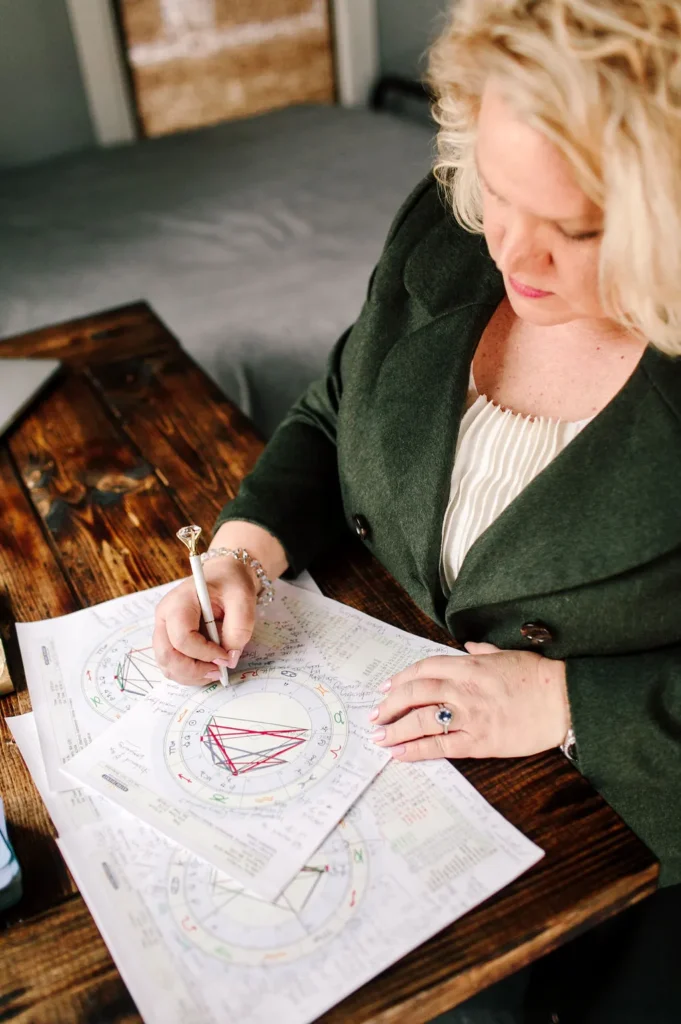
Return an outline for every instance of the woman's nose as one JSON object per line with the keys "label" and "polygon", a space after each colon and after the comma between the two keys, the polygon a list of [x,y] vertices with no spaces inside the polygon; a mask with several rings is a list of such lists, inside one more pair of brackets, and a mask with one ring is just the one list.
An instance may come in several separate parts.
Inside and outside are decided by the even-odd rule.
{"label": "woman's nose", "polygon": [[525,270],[543,269],[550,260],[549,254],[532,226],[520,220],[515,220],[505,226],[497,247],[497,264],[504,273],[511,274]]}

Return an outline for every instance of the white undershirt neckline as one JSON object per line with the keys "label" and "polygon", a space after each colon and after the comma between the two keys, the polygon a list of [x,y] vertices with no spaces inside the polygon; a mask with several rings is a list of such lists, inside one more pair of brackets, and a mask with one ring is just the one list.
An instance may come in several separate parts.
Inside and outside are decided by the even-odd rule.
{"label": "white undershirt neckline", "polygon": [[441,579],[446,594],[450,593],[468,551],[475,541],[535,477],[580,433],[593,417],[572,421],[525,415],[501,407],[477,391],[471,367],[466,407],[457,439],[448,503],[443,522],[441,558]]}

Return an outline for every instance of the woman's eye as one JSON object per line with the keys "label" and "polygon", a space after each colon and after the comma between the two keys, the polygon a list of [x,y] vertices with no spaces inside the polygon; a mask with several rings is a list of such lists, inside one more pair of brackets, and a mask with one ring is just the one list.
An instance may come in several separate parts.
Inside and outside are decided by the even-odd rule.
{"label": "woman's eye", "polygon": [[498,202],[502,202],[501,198],[497,194],[491,190],[487,184],[483,182],[482,185],[483,189],[488,195],[492,199]]}
{"label": "woman's eye", "polygon": [[567,240],[573,242],[578,242],[592,240],[601,236],[603,232],[599,230],[574,235],[571,235],[565,232],[561,231],[561,235]]}

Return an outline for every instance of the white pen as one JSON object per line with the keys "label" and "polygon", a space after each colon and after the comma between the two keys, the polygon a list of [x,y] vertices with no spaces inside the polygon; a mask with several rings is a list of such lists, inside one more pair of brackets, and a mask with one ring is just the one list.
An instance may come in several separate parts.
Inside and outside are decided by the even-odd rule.
{"label": "white pen", "polygon": [[[209,638],[217,644],[221,643],[214,616],[202,565],[201,558],[196,549],[198,539],[202,531],[198,525],[190,525],[177,531],[177,536],[186,546],[189,550],[191,567],[198,598]],[[223,687],[227,687],[230,683],[228,672],[224,666],[219,666],[220,680]]]}

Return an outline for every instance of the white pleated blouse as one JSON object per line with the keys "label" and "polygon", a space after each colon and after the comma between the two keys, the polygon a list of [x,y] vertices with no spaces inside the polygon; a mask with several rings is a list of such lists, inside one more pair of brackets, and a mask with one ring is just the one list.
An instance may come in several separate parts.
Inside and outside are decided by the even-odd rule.
{"label": "white pleated blouse", "polygon": [[568,421],[523,415],[502,408],[477,391],[471,369],[468,395],[457,441],[448,503],[443,523],[441,561],[441,578],[445,593],[449,594],[459,573],[466,554],[474,542],[534,478],[580,433],[593,417],[577,421]]}

